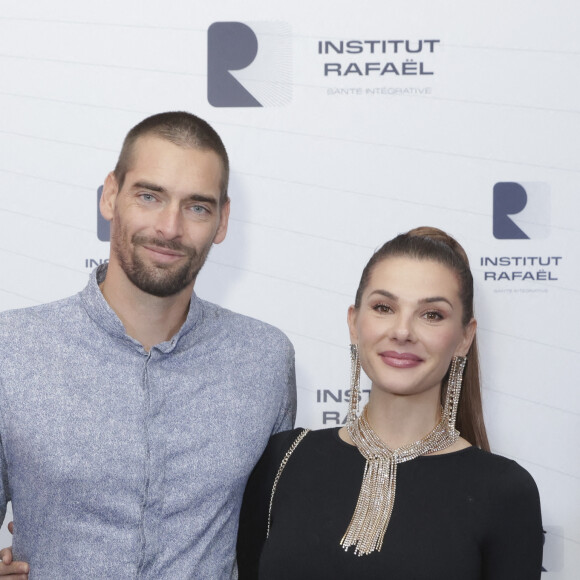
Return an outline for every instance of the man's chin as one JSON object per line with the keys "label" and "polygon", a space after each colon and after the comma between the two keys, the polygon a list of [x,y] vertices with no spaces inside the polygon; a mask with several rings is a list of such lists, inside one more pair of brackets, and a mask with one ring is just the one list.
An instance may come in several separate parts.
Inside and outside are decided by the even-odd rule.
{"label": "man's chin", "polygon": [[156,297],[163,298],[174,296],[178,294],[184,290],[189,285],[185,284],[175,285],[166,286],[168,285],[148,284],[135,284],[141,291],[145,293]]}
{"label": "man's chin", "polygon": [[164,267],[162,268],[155,268],[155,271],[148,274],[141,273],[137,275],[133,274],[128,276],[132,283],[143,292],[158,297],[163,298],[173,296],[180,293],[192,284],[196,278],[197,272],[192,275],[190,272],[178,272],[171,275],[170,273],[171,267]]}

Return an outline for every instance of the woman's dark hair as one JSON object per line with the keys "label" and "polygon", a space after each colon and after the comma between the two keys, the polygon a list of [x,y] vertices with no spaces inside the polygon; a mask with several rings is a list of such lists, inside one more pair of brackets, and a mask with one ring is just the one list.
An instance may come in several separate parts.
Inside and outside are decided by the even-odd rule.
{"label": "woman's dark hair", "polygon": [[[457,277],[459,284],[459,291],[463,309],[462,321],[465,327],[473,317],[473,279],[466,253],[460,244],[452,237],[440,229],[425,226],[413,229],[390,240],[375,252],[363,270],[355,300],[355,309],[360,308],[362,296],[367,286],[374,267],[387,258],[403,256],[419,260],[435,261],[448,267]],[[472,444],[489,451],[489,445],[483,417],[477,343],[475,336],[468,352],[458,411],[456,425],[462,436]],[[447,387],[448,373],[444,380],[440,400],[444,403]]]}

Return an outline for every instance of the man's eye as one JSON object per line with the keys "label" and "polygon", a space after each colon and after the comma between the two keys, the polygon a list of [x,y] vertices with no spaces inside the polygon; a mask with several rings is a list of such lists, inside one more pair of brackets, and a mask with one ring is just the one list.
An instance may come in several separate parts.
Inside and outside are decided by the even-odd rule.
{"label": "man's eye", "polygon": [[144,202],[150,202],[155,201],[155,197],[152,194],[148,193],[143,193],[139,195]]}
{"label": "man's eye", "polygon": [[191,208],[194,213],[201,214],[207,213],[207,209],[203,206],[199,205],[196,205]]}

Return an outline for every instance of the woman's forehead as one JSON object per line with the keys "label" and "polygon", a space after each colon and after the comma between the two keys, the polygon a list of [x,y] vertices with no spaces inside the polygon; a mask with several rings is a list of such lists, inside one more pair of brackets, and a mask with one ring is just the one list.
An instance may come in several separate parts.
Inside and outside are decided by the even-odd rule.
{"label": "woman's forehead", "polygon": [[[430,293],[437,290],[450,294],[457,295],[459,291],[459,281],[456,272],[447,265],[433,259],[422,259],[405,256],[390,256],[377,263],[371,271],[368,284],[365,293],[370,293],[377,289],[383,289],[393,293],[397,288],[401,292],[416,294]],[[382,286],[389,286],[387,289]]]}

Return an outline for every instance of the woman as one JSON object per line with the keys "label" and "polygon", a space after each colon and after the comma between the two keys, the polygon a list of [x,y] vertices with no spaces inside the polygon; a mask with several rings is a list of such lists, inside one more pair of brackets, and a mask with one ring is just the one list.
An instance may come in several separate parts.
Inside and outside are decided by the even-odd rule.
{"label": "woman", "polygon": [[[242,513],[238,545],[239,579],[387,578],[393,580],[494,580],[539,579],[541,574],[542,532],[538,492],[532,477],[515,462],[490,453],[482,412],[473,305],[473,281],[465,251],[455,240],[439,229],[422,227],[392,239],[376,252],[364,269],[355,300],[348,313],[352,353],[352,385],[347,427],[310,432],[298,430],[275,435],[248,483]],[[359,366],[372,381],[368,405],[357,415]]]}

